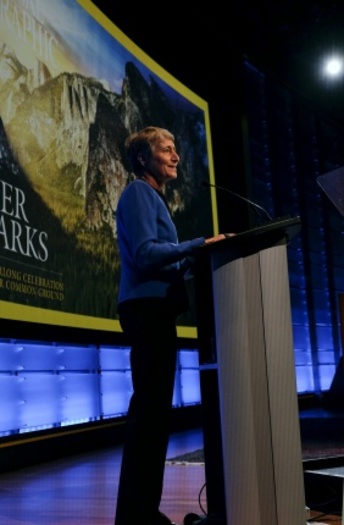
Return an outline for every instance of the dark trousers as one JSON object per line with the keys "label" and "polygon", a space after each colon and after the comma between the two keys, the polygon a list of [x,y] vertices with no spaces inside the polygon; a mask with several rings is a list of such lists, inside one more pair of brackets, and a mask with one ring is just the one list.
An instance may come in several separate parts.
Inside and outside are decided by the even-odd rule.
{"label": "dark trousers", "polygon": [[158,512],[163,488],[163,481],[169,434],[169,428],[172,405],[176,360],[177,340],[175,314],[166,300],[149,299],[140,301],[129,301],[120,305],[119,312],[122,329],[130,337],[131,351],[130,357],[133,386],[133,393],[129,406],[127,417],[127,433],[123,451],[116,510],[115,525],[123,525],[148,524]]}

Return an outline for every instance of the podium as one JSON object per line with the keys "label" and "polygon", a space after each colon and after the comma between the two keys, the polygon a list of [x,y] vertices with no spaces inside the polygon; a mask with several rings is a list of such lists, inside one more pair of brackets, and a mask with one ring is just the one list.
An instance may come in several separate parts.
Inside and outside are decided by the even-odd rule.
{"label": "podium", "polygon": [[300,218],[278,220],[204,247],[199,250],[195,266],[196,313],[199,343],[201,398],[202,402],[207,515],[201,523],[212,525],[306,525],[306,512],[301,443],[293,345],[287,257],[286,249],[288,242],[300,231]]}

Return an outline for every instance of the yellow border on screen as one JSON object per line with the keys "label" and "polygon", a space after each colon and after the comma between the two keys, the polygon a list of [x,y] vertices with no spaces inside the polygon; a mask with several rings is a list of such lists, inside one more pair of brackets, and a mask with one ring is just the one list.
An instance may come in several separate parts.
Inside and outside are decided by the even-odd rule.
{"label": "yellow border on screen", "polygon": [[[198,96],[165,70],[145,53],[131,40],[89,0],[76,0],[76,2],[122,45],[156,75],[187,99],[203,111],[206,131],[206,140],[210,182],[214,185],[214,174],[208,103]],[[57,311],[14,303],[0,300],[1,318],[11,320],[32,322],[59,326],[120,332],[121,330],[118,320],[101,318]],[[215,189],[211,187],[210,192],[211,197],[212,217],[214,234],[218,234],[218,225],[216,196]],[[178,337],[197,338],[197,327],[177,326]]]}

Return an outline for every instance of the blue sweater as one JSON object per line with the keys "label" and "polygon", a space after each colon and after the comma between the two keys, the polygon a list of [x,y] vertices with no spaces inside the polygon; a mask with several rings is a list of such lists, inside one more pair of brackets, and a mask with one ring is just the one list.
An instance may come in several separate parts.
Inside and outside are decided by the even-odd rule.
{"label": "blue sweater", "polygon": [[181,278],[190,266],[190,261],[188,257],[192,255],[194,249],[200,247],[206,240],[202,237],[179,243],[176,229],[169,212],[161,196],[146,182],[140,179],[136,179],[128,185],[122,193],[118,203],[116,214],[117,233],[121,262],[121,273],[118,303],[128,300],[152,297],[166,298],[174,295],[180,284]]}

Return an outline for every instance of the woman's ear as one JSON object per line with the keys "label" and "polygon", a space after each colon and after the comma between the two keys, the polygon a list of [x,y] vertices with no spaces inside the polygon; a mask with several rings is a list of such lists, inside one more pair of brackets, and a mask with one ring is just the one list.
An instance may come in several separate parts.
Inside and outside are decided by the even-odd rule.
{"label": "woman's ear", "polygon": [[138,160],[141,165],[141,166],[145,166],[146,165],[146,161],[144,157],[141,154],[138,158]]}

